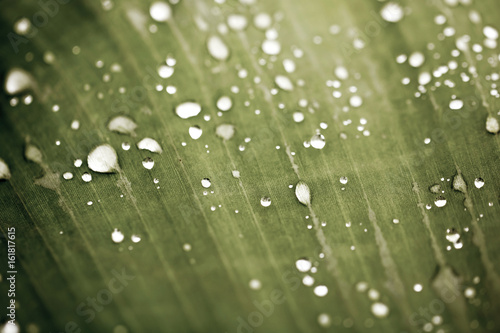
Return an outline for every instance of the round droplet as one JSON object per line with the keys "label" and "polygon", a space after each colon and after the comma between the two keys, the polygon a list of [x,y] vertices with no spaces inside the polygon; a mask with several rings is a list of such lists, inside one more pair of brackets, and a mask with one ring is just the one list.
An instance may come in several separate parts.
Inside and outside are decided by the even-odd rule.
{"label": "round droplet", "polygon": [[94,148],[89,154],[87,158],[88,167],[93,171],[101,173],[111,173],[119,170],[118,159],[116,152],[113,147],[108,144],[104,144]]}
{"label": "round droplet", "polygon": [[252,279],[251,281],[250,279],[249,285],[252,290],[257,290],[261,289],[261,281],[257,279]]}
{"label": "round droplet", "polygon": [[260,202],[263,207],[269,207],[271,204],[271,198],[269,197],[262,197],[260,201]]}
{"label": "round droplet", "polygon": [[228,140],[232,138],[234,136],[235,130],[234,126],[229,124],[222,124],[216,127],[216,135],[224,140]]}
{"label": "round droplet", "polygon": [[261,49],[262,47],[263,52],[269,55],[277,55],[280,53],[281,49],[281,44],[276,40],[265,40],[262,44]]}
{"label": "round droplet", "polygon": [[303,258],[302,259],[298,259],[295,264],[298,271],[305,273],[309,271],[311,269],[312,265],[311,261],[307,259]]}
{"label": "round droplet", "polygon": [[120,243],[124,240],[124,236],[122,232],[115,228],[111,235],[112,241],[115,243]]}
{"label": "round droplet", "polygon": [[349,100],[349,103],[351,106],[356,108],[361,106],[363,103],[363,101],[361,97],[357,95],[353,95],[355,96],[351,96]]}
{"label": "round droplet", "polygon": [[92,179],[92,177],[90,173],[84,172],[86,173],[82,174],[82,180],[85,182],[90,182]]}
{"label": "round droplet", "polygon": [[66,172],[63,174],[63,178],[66,180],[71,180],[73,178],[73,174],[70,172]]}
{"label": "round droplet", "polygon": [[476,178],[474,181],[474,183],[475,187],[479,189],[483,187],[485,183],[485,181],[481,178]]}
{"label": "round droplet", "polygon": [[126,142],[123,142],[121,146],[124,151],[128,151],[131,147],[130,143]]}
{"label": "round droplet", "polygon": [[158,69],[158,75],[162,78],[168,78],[172,76],[174,72],[174,68],[167,65],[161,65]]}
{"label": "round droplet", "polygon": [[217,101],[216,105],[219,110],[223,111],[227,111],[231,109],[232,105],[232,101],[230,97],[226,96],[221,96]]}
{"label": "round droplet", "polygon": [[263,30],[267,29],[271,26],[272,22],[272,19],[270,15],[266,13],[260,13],[254,16],[254,24],[258,29],[262,29]]}
{"label": "round droplet", "polygon": [[383,318],[388,316],[389,312],[389,310],[388,306],[382,303],[378,302],[377,302],[373,304],[372,303],[371,310],[373,314],[373,315],[379,318]]}
{"label": "round droplet", "polygon": [[326,144],[325,137],[321,134],[318,133],[313,136],[310,141],[311,146],[316,149],[322,149],[324,148]]}
{"label": "round droplet", "polygon": [[28,35],[32,27],[31,21],[28,18],[24,17],[16,21],[14,25],[14,30],[16,34],[23,36]]}
{"label": "round droplet", "polygon": [[486,38],[494,40],[498,39],[499,35],[499,33],[497,29],[493,27],[489,26],[485,26],[483,29],[483,33]]}
{"label": "round droplet", "polygon": [[194,140],[196,140],[200,138],[203,132],[201,128],[198,126],[191,126],[189,129],[189,133],[190,137]]}
{"label": "round droplet", "polygon": [[456,99],[451,101],[450,100],[449,107],[452,110],[459,110],[463,107],[464,103],[462,100]]}
{"label": "round droplet", "polygon": [[500,126],[499,122],[495,117],[489,116],[488,115],[486,122],[486,130],[490,133],[495,134],[499,132],[500,132]]}
{"label": "round droplet", "polygon": [[137,127],[136,123],[130,118],[126,116],[120,116],[122,115],[114,117],[108,122],[108,129],[111,131],[116,132],[122,134],[130,135],[134,133],[134,131]]}
{"label": "round droplet", "polygon": [[408,60],[408,61],[410,65],[411,66],[415,68],[419,67],[423,64],[425,60],[425,56],[420,52],[415,52],[411,54]]}
{"label": "round droplet", "polygon": [[205,178],[201,180],[201,183],[204,188],[209,188],[211,186],[211,182],[209,178]]}
{"label": "round droplet", "polygon": [[293,120],[297,123],[299,123],[305,120],[303,119],[305,118],[303,113],[301,112],[294,112],[293,115]]}
{"label": "round droplet", "polygon": [[331,324],[331,319],[329,315],[327,314],[323,313],[318,316],[318,324],[321,326],[326,328],[330,326]]}
{"label": "round droplet", "polygon": [[447,201],[443,196],[440,196],[435,199],[434,203],[436,207],[444,207],[446,205]]}
{"label": "round droplet", "polygon": [[152,19],[158,22],[165,22],[171,18],[172,12],[171,8],[170,7],[166,2],[160,1],[158,1],[153,3],[150,7],[150,15]]}
{"label": "round droplet", "polygon": [[146,157],[142,162],[142,164],[146,169],[151,170],[154,166],[154,162],[152,158],[148,157]]}
{"label": "round droplet", "polygon": [[472,287],[469,287],[464,290],[464,296],[467,298],[474,298],[476,294],[476,290]]}
{"label": "round droplet", "polygon": [[413,286],[413,290],[416,292],[421,292],[423,290],[423,286],[420,284],[416,284]]}
{"label": "round droplet", "polygon": [[404,14],[403,8],[397,3],[393,2],[389,2],[382,8],[380,13],[382,18],[386,21],[389,22],[394,22],[392,23],[398,22],[403,18]]}
{"label": "round droplet", "polygon": [[314,288],[314,294],[319,297],[325,297],[328,293],[328,288],[326,286],[322,285],[319,285]]}
{"label": "round droplet", "polygon": [[344,176],[343,176],[341,177],[340,178],[340,183],[345,185],[346,183],[347,185],[348,179],[348,178]]}

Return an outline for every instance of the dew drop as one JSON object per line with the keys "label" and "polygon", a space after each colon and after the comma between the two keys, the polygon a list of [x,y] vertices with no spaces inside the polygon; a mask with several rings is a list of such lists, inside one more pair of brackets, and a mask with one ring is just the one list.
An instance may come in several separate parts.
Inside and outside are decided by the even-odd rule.
{"label": "dew drop", "polygon": [[24,36],[28,34],[32,28],[32,26],[31,22],[28,18],[24,17],[16,21],[14,25],[14,32],[19,35]]}
{"label": "dew drop", "polygon": [[498,39],[499,35],[499,34],[498,30],[493,27],[489,26],[485,26],[483,29],[483,33],[486,38],[494,40]]}
{"label": "dew drop", "polygon": [[200,138],[203,132],[201,128],[198,126],[191,126],[189,129],[189,133],[190,137],[194,140],[196,140]]}
{"label": "dew drop", "polygon": [[142,164],[146,169],[151,170],[154,166],[154,160],[152,158],[148,157],[146,157],[142,162]]}
{"label": "dew drop", "polygon": [[6,73],[5,83],[4,87],[7,94],[12,95],[18,94],[34,86],[34,79],[31,74],[24,70],[19,68],[13,68]]}
{"label": "dew drop", "polygon": [[263,207],[269,207],[271,204],[271,198],[269,197],[262,197],[260,201],[260,202]]}
{"label": "dew drop", "polygon": [[0,180],[7,180],[11,178],[11,175],[10,170],[8,166],[4,160],[0,158]]}
{"label": "dew drop", "polygon": [[325,147],[326,143],[325,138],[322,134],[318,133],[311,138],[310,143],[313,148],[318,149],[322,149]]}
{"label": "dew drop", "polygon": [[467,298],[474,298],[476,294],[476,290],[472,287],[467,287],[464,291],[464,296]]}
{"label": "dew drop", "polygon": [[349,100],[349,103],[351,106],[356,108],[361,106],[363,103],[363,101],[361,97],[357,95],[353,95],[355,96],[351,96]]}
{"label": "dew drop", "polygon": [[310,190],[309,186],[303,181],[301,180],[296,184],[295,189],[295,194],[299,202],[306,206],[310,205],[311,201],[311,197]]}
{"label": "dew drop", "polygon": [[326,286],[322,285],[319,285],[314,288],[314,294],[319,297],[325,297],[328,293],[328,288]]}
{"label": "dew drop", "polygon": [[263,52],[269,55],[277,55],[280,53],[281,49],[281,44],[276,40],[266,40],[262,43],[261,47]]}
{"label": "dew drop", "polygon": [[303,258],[299,259],[298,259],[295,264],[298,271],[305,273],[309,271],[311,269],[312,265],[311,261],[307,259]]}
{"label": "dew drop", "polygon": [[161,154],[163,151],[159,143],[155,140],[151,138],[145,138],[143,139],[137,143],[137,148],[141,150],[146,150],[155,153]]}
{"label": "dew drop", "polygon": [[66,180],[71,180],[73,178],[73,174],[70,172],[66,172],[63,174],[63,178]]}
{"label": "dew drop", "polygon": [[450,100],[449,107],[452,110],[459,110],[463,108],[464,102],[462,100],[456,99],[451,101]]}
{"label": "dew drop", "polygon": [[490,133],[495,134],[499,132],[500,130],[500,126],[499,121],[495,118],[491,116],[488,116],[486,122],[486,130]]}
{"label": "dew drop", "polygon": [[294,112],[293,115],[293,119],[296,123],[300,123],[300,122],[304,121],[304,114],[301,112]]}
{"label": "dew drop", "polygon": [[331,319],[329,315],[325,313],[323,313],[319,315],[317,320],[319,325],[326,328],[330,326],[331,324]]}
{"label": "dew drop", "polygon": [[485,183],[485,181],[481,178],[477,178],[474,180],[474,184],[477,189],[479,189],[483,187]]}
{"label": "dew drop", "polygon": [[120,243],[124,240],[124,236],[122,232],[115,228],[111,235],[112,241],[115,243]]}
{"label": "dew drop", "polygon": [[74,166],[78,168],[82,166],[81,165],[83,164],[83,161],[80,159],[76,159],[74,162]]}
{"label": "dew drop", "polygon": [[347,184],[348,180],[348,178],[344,176],[340,177],[340,183],[343,184]]}
{"label": "dew drop", "polygon": [[201,185],[205,188],[209,188],[211,186],[211,182],[209,178],[205,178],[201,180]]}
{"label": "dew drop", "polygon": [[255,14],[254,21],[253,21],[256,28],[264,30],[269,28],[270,27],[272,23],[272,19],[270,15],[266,13],[260,13],[256,15]]}
{"label": "dew drop", "polygon": [[416,284],[413,286],[413,290],[416,292],[421,292],[423,290],[423,286],[420,284]]}
{"label": "dew drop", "polygon": [[121,134],[132,135],[133,135],[134,131],[137,127],[136,123],[130,118],[129,117],[120,115],[120,116],[113,117],[108,123],[108,129],[111,131],[116,132]]}
{"label": "dew drop", "polygon": [[411,66],[415,68],[422,66],[425,60],[425,56],[420,52],[415,52],[411,54],[408,60],[408,61],[410,65]]}
{"label": "dew drop", "polygon": [[249,281],[249,287],[253,290],[260,290],[262,286],[261,283],[261,281],[257,279],[253,279]]}
{"label": "dew drop", "polygon": [[235,131],[234,126],[229,124],[222,124],[216,127],[216,135],[223,139],[223,140],[227,140],[231,139],[234,135]]}
{"label": "dew drop", "polygon": [[169,5],[165,2],[161,1],[157,1],[152,4],[149,11],[152,19],[158,22],[165,22],[170,19],[172,15],[172,11]]}
{"label": "dew drop", "polygon": [[158,75],[162,78],[168,78],[172,76],[174,72],[174,68],[170,66],[166,65],[161,65],[158,69]]}
{"label": "dew drop", "polygon": [[435,199],[434,203],[436,207],[444,207],[446,205],[447,201],[443,196],[440,196]]}
{"label": "dew drop", "polygon": [[248,25],[248,21],[246,17],[242,15],[238,14],[233,14],[228,16],[227,23],[229,27],[230,28],[235,31],[240,31],[244,30],[247,26]]}
{"label": "dew drop", "polygon": [[222,61],[226,60],[229,56],[230,52],[228,47],[221,38],[215,35],[213,35],[208,38],[207,44],[207,48],[209,52],[210,55],[217,60]]}
{"label": "dew drop", "polygon": [[233,170],[232,172],[232,176],[235,178],[240,178],[240,171],[236,170]]}
{"label": "dew drop", "polygon": [[388,306],[380,302],[377,302],[373,304],[372,303],[371,310],[373,314],[373,315],[379,318],[383,318],[387,317],[389,313],[389,310]]}
{"label": "dew drop", "polygon": [[90,152],[87,158],[87,163],[89,168],[95,172],[104,173],[113,173],[119,169],[118,158],[116,152],[113,147],[108,144],[104,144],[96,147]]}
{"label": "dew drop", "polygon": [[193,102],[185,102],[181,104],[180,104],[176,107],[175,111],[178,116],[183,119],[187,119],[196,116],[200,113],[202,109],[200,104]]}
{"label": "dew drop", "polygon": [[124,151],[128,151],[131,147],[130,143],[126,142],[123,142],[121,146]]}
{"label": "dew drop", "polygon": [[382,18],[386,21],[388,22],[392,22],[393,23],[398,22],[403,18],[404,14],[403,8],[398,4],[393,2],[389,2],[382,8],[380,13]]}
{"label": "dew drop", "polygon": [[294,87],[291,81],[287,76],[281,75],[277,75],[275,78],[275,82],[277,86],[281,89],[285,91],[292,91]]}
{"label": "dew drop", "polygon": [[314,278],[309,275],[307,275],[302,279],[302,283],[306,286],[312,286],[314,283]]}
{"label": "dew drop", "polygon": [[231,109],[232,107],[232,101],[230,97],[226,96],[221,96],[217,101],[216,105],[219,110],[223,111],[227,111]]}

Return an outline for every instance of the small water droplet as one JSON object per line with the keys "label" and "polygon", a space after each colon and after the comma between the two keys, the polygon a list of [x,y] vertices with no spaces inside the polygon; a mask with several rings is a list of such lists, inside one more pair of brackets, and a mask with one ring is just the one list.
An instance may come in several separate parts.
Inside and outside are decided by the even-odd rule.
{"label": "small water droplet", "polygon": [[388,3],[384,5],[380,12],[381,16],[385,21],[394,23],[399,21],[403,18],[404,14],[403,8],[397,3],[393,2],[388,2]]}
{"label": "small water droplet", "polygon": [[254,24],[256,27],[257,28],[263,30],[267,29],[271,26],[272,22],[272,19],[270,15],[266,13],[260,13],[254,16]]}
{"label": "small water droplet", "polygon": [[145,138],[143,139],[137,143],[137,148],[141,150],[147,150],[153,153],[156,153],[161,154],[163,151],[159,143],[155,140],[151,138]]}
{"label": "small water droplet", "polygon": [[142,162],[142,164],[146,169],[151,170],[154,166],[154,160],[152,158],[148,157],[146,157]]}
{"label": "small water droplet", "polygon": [[158,22],[165,22],[170,19],[172,15],[172,11],[168,3],[162,1],[158,1],[151,4],[149,11],[150,15],[152,19]]}
{"label": "small water droplet", "polygon": [[318,324],[323,327],[326,328],[331,326],[331,319],[329,315],[325,313],[323,313],[319,315],[317,321],[318,319]]}
{"label": "small water droplet", "polygon": [[293,119],[296,123],[300,123],[300,122],[304,121],[304,114],[301,112],[294,112],[293,115]]}
{"label": "small water droplet", "polygon": [[277,55],[280,53],[281,49],[281,44],[276,40],[264,40],[264,41],[261,46],[263,52],[269,55]]}
{"label": "small water droplet", "polygon": [[306,286],[311,286],[313,285],[315,280],[314,279],[314,278],[309,275],[307,275],[302,279],[302,283]]}
{"label": "small water droplet", "polygon": [[231,109],[232,107],[232,101],[230,97],[226,96],[221,96],[217,101],[216,105],[219,110],[223,111],[227,111]]}
{"label": "small water droplet", "polygon": [[325,147],[326,143],[325,137],[322,134],[318,133],[311,138],[310,143],[313,148],[318,149],[322,149]]}
{"label": "small water droplet", "polygon": [[131,240],[133,243],[137,243],[141,241],[141,237],[138,235],[135,234],[131,236]]}
{"label": "small water droplet", "polygon": [[413,286],[413,290],[416,292],[421,292],[423,290],[423,286],[420,284],[416,284]]}
{"label": "small water droplet", "polygon": [[411,67],[417,68],[421,66],[425,61],[425,56],[420,52],[415,52],[411,54],[408,60],[409,63]]}
{"label": "small water droplet", "polygon": [[229,140],[230,139],[234,136],[235,130],[234,126],[229,124],[222,124],[216,127],[216,135],[221,138],[225,140]]}
{"label": "small water droplet", "polygon": [[436,207],[444,207],[446,205],[447,201],[443,196],[440,196],[435,199],[434,203]]}
{"label": "small water droplet", "polygon": [[204,188],[209,188],[211,186],[211,182],[209,178],[205,178],[201,180],[201,183]]}
{"label": "small water droplet", "polygon": [[450,101],[449,106],[449,108],[452,110],[459,110],[463,108],[464,102],[463,101],[459,99],[457,99]]}
{"label": "small water droplet", "polygon": [[78,168],[82,166],[81,165],[83,164],[83,161],[80,159],[76,159],[74,162],[74,166]]}
{"label": "small water droplet", "polygon": [[296,184],[295,189],[295,194],[299,202],[306,206],[310,205],[311,201],[311,195],[309,186],[303,181],[301,180]]}
{"label": "small water droplet", "polygon": [[474,182],[475,187],[478,189],[482,188],[484,186],[485,182],[482,178],[476,178]]}
{"label": "small water droplet", "polygon": [[285,91],[292,91],[294,87],[293,88],[293,84],[291,81],[287,76],[281,75],[277,75],[275,78],[275,82],[277,86],[281,89]]}
{"label": "small water droplet", "polygon": [[120,116],[113,117],[108,123],[108,129],[111,131],[116,132],[121,134],[132,135],[134,134],[134,131],[137,127],[136,123],[130,118],[129,117],[120,115]]}
{"label": "small water droplet", "polygon": [[249,283],[249,287],[253,290],[260,290],[262,285],[261,286],[261,281],[257,279],[251,279]]}
{"label": "small water droplet", "polygon": [[131,147],[130,143],[126,142],[123,142],[121,146],[124,151],[128,151]]}
{"label": "small water droplet", "polygon": [[193,140],[196,140],[200,138],[203,132],[202,129],[198,126],[191,126],[188,131],[190,136]]}
{"label": "small water droplet", "polygon": [[233,170],[232,172],[232,176],[235,178],[240,178],[240,171],[236,170]]}
{"label": "small water droplet", "polygon": [[328,287],[327,287],[324,285],[319,285],[314,288],[314,294],[319,297],[325,297],[328,293]]}
{"label": "small water droplet", "polygon": [[382,318],[387,317],[389,313],[389,309],[388,306],[380,302],[375,302],[377,303],[372,304],[371,309],[372,312],[375,317]]}
{"label": "small water droplet", "polygon": [[464,291],[464,296],[467,298],[474,298],[476,294],[476,290],[472,287],[467,287]]}
{"label": "small water droplet", "polygon": [[235,31],[241,31],[245,29],[247,27],[248,21],[246,17],[242,15],[238,14],[230,14],[227,19],[227,23],[229,27],[230,28]]}
{"label": "small water droplet", "polygon": [[295,264],[298,271],[305,273],[309,271],[311,269],[312,265],[311,261],[310,260],[305,258],[300,258],[302,259],[298,259]]}
{"label": "small water droplet", "polygon": [[63,174],[63,178],[66,180],[71,180],[73,178],[73,174],[70,172],[66,172]]}
{"label": "small water droplet", "polygon": [[343,184],[347,184],[348,182],[348,178],[344,176],[340,177],[340,183]]}
{"label": "small water droplet", "polygon": [[393,219],[393,223],[395,224],[399,224],[400,223],[399,219],[395,219],[397,218]]}
{"label": "small water droplet", "polygon": [[226,60],[229,56],[230,52],[228,47],[221,38],[215,35],[213,35],[208,38],[207,43],[207,48],[209,52],[210,55],[217,60],[222,61]]}
{"label": "small water droplet", "polygon": [[200,104],[193,102],[185,102],[183,103],[178,105],[175,109],[176,114],[181,118],[183,119],[187,119],[196,116],[200,113],[202,109]]}

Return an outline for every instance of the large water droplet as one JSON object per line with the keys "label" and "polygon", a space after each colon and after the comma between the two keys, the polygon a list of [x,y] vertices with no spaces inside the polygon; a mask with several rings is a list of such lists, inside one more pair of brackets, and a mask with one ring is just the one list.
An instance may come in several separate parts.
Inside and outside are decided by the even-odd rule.
{"label": "large water droplet", "polygon": [[500,126],[499,121],[495,118],[491,116],[488,116],[486,122],[486,129],[489,133],[496,134],[500,131]]}
{"label": "large water droplet", "polygon": [[200,104],[193,102],[185,102],[181,104],[180,104],[176,107],[175,111],[178,116],[183,119],[187,119],[196,116],[200,113],[202,109]]}
{"label": "large water droplet", "polygon": [[188,131],[190,136],[193,140],[196,140],[200,138],[203,132],[202,129],[198,126],[191,126]]}
{"label": "large water droplet", "polygon": [[232,105],[232,101],[230,97],[226,96],[222,96],[217,100],[216,104],[217,108],[222,111],[227,111],[231,109]]}
{"label": "large water droplet", "polygon": [[494,40],[498,39],[499,35],[499,33],[497,29],[491,26],[485,26],[483,29],[483,33],[486,38]]}
{"label": "large water droplet", "polygon": [[299,202],[306,206],[310,205],[311,201],[311,195],[309,186],[303,181],[301,180],[296,184],[295,189],[295,194]]}
{"label": "large water droplet", "polygon": [[35,82],[31,74],[24,70],[19,68],[14,68],[9,70],[6,76],[4,87],[7,94],[13,95],[18,94],[24,91],[33,87]]}
{"label": "large water droplet", "polygon": [[145,168],[149,170],[151,170],[154,166],[154,160],[152,158],[148,157],[146,157],[142,162],[142,163],[144,167]]}
{"label": "large water droplet", "polygon": [[120,243],[124,240],[124,236],[122,232],[115,228],[111,235],[112,241],[115,243]]}
{"label": "large water droplet", "polygon": [[220,124],[216,129],[216,135],[220,137],[225,140],[229,140],[230,139],[234,136],[235,130],[233,125],[227,124]]}
{"label": "large water droplet", "polygon": [[436,207],[444,207],[446,205],[447,201],[443,196],[440,196],[435,199],[434,203]]}
{"label": "large water droplet", "polygon": [[168,3],[161,1],[157,1],[152,4],[149,11],[152,18],[154,20],[158,22],[165,22],[170,19],[172,15],[172,11]]}
{"label": "large water droplet", "polygon": [[121,134],[132,135],[134,134],[134,131],[137,127],[136,123],[130,118],[129,117],[120,115],[121,116],[116,116],[111,119],[108,124],[108,129],[111,131],[116,132]]}
{"label": "large water droplet", "polygon": [[9,167],[3,159],[0,159],[0,180],[7,180],[11,178],[11,175]]}
{"label": "large water droplet", "polygon": [[372,312],[375,317],[382,318],[387,317],[389,313],[389,309],[388,306],[380,302],[377,302],[372,304],[371,309]]}
{"label": "large water droplet", "polygon": [[292,91],[294,87],[293,88],[293,84],[291,81],[287,76],[281,75],[277,75],[275,78],[275,82],[277,86],[283,90],[288,91]]}
{"label": "large water droplet", "polygon": [[116,171],[119,169],[118,158],[116,152],[113,147],[108,144],[104,144],[94,148],[89,154],[87,158],[88,167],[92,170],[96,172],[103,173],[111,173]]}
{"label": "large water droplet", "polygon": [[295,264],[298,271],[305,273],[309,271],[311,269],[312,265],[311,261],[307,259],[303,258],[299,259],[298,259]]}
{"label": "large water droplet", "polygon": [[474,182],[475,187],[478,189],[482,188],[484,186],[485,182],[482,178],[476,178]]}
{"label": "large water droplet", "polygon": [[398,4],[393,2],[389,2],[382,8],[380,13],[382,18],[386,21],[396,23],[394,22],[398,22],[403,18],[404,14],[403,8]]}
{"label": "large water droplet", "polygon": [[326,143],[325,138],[322,134],[318,133],[311,138],[310,143],[313,148],[318,149],[322,149],[325,147]]}
{"label": "large water droplet", "polygon": [[263,207],[269,207],[271,204],[271,198],[269,197],[262,197],[260,201],[260,202]]}
{"label": "large water droplet", "polygon": [[163,151],[159,143],[155,140],[151,138],[145,138],[143,139],[137,143],[137,148],[141,150],[147,150],[154,153],[159,153],[160,155]]}
{"label": "large water droplet", "polygon": [[215,35],[213,35],[208,38],[207,44],[207,48],[211,56],[217,60],[223,61],[227,59],[229,57],[230,53],[228,46],[227,46],[221,38]]}

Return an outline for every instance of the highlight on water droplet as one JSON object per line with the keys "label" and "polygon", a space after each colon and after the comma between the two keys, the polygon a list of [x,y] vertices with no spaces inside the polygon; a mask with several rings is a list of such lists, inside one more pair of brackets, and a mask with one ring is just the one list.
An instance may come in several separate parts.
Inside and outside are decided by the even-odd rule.
{"label": "highlight on water droplet", "polygon": [[403,8],[397,3],[391,1],[384,5],[380,12],[381,16],[385,21],[394,23],[399,21],[403,18],[404,14]]}
{"label": "highlight on water droplet", "polygon": [[301,180],[296,184],[295,189],[295,194],[297,198],[300,203],[307,206],[310,205],[311,201],[311,195],[309,187],[304,181]]}
{"label": "highlight on water droplet", "polygon": [[5,92],[10,95],[15,95],[23,92],[29,89],[34,87],[35,81],[31,74],[25,70],[20,68],[13,68],[7,72],[4,85]]}
{"label": "highlight on water droplet", "polygon": [[371,310],[374,316],[378,318],[384,318],[388,316],[389,312],[389,307],[383,303],[379,302],[375,302],[377,303],[373,303],[371,307]]}
{"label": "highlight on water droplet", "polygon": [[88,166],[92,171],[102,173],[112,173],[119,170],[118,157],[114,148],[107,144],[103,144],[94,148],[89,154],[87,158],[87,162]]}
{"label": "highlight on water droplet", "polygon": [[249,281],[249,287],[253,290],[260,290],[262,286],[261,281],[257,279],[253,279]]}

